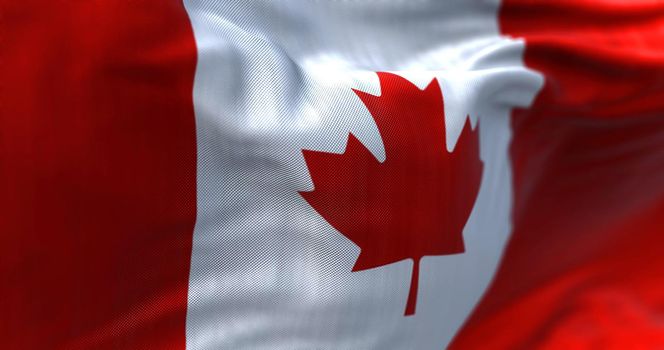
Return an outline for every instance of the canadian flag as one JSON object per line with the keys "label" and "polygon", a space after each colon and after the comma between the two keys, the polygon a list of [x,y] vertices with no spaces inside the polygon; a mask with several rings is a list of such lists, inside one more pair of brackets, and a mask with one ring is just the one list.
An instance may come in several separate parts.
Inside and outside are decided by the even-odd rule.
{"label": "canadian flag", "polygon": [[664,5],[657,1],[566,0],[262,1],[230,0],[41,1],[27,0],[1,3],[0,7],[0,349],[592,349],[663,349],[664,343]]}

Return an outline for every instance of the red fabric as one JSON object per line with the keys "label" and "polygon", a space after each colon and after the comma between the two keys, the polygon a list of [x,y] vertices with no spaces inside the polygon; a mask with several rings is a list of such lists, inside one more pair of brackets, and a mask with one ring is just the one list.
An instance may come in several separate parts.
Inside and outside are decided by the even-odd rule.
{"label": "red fabric", "polygon": [[[24,1],[0,1],[3,34],[0,38],[0,313],[0,344],[3,349],[100,348],[183,348],[191,242],[195,213],[195,130],[191,96],[197,49],[181,1],[161,0],[111,1]],[[525,64],[545,74],[546,84],[531,108],[513,113],[514,138],[511,150],[515,180],[514,233],[493,285],[451,346],[455,349],[586,349],[644,349],[664,347],[664,235],[664,6],[657,1],[506,0],[499,17],[503,33],[526,39]]]}
{"label": "red fabric", "polygon": [[494,282],[478,307],[451,345],[451,349],[664,349],[664,193],[664,4],[651,1],[541,1],[507,0],[501,10],[500,22],[503,33],[526,40],[525,64],[545,75],[545,85],[531,108],[513,112],[514,139],[510,151],[513,164],[515,193],[514,232]]}
{"label": "red fabric", "polygon": [[0,347],[4,349],[107,348],[184,348],[188,277],[195,212],[196,146],[192,94],[196,55],[195,43],[187,15],[180,1],[160,0],[129,1],[1,1],[0,9],[3,33],[0,37],[0,278]]}

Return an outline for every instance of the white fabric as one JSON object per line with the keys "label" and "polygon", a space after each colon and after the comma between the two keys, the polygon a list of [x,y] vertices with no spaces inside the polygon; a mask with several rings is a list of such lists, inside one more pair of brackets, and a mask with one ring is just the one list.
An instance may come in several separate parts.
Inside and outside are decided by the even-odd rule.
{"label": "white fabric", "polygon": [[[509,112],[515,106],[528,106],[541,84],[541,76],[525,69],[521,61],[523,43],[498,35],[496,3],[470,0],[350,1],[240,0],[236,1],[184,0],[193,25],[199,53],[194,92],[198,145],[198,212],[192,255],[187,322],[187,348],[201,349],[443,349],[472,310],[490,282],[510,232],[512,182],[508,151],[510,137]],[[480,118],[480,146],[485,169],[476,205],[464,230],[466,253],[446,256],[429,256],[422,259],[416,315],[403,316],[409,289],[412,259],[369,270],[350,272],[361,249],[334,229],[297,193],[313,187],[300,149],[341,152],[351,131],[380,159],[384,159],[383,145],[372,117],[350,88],[380,94],[376,71],[393,71],[423,87],[435,77],[439,78],[445,101],[448,149],[455,144],[467,113],[475,124]]]}

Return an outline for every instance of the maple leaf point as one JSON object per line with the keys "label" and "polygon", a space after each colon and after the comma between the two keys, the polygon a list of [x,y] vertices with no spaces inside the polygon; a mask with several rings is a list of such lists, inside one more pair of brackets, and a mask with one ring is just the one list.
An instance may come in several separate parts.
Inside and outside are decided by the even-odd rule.
{"label": "maple leaf point", "polygon": [[342,154],[306,150],[302,151],[314,184],[314,191],[299,193],[328,223],[362,249],[352,271],[370,269],[406,259],[414,259],[409,296],[406,304],[405,315],[415,314],[420,259],[424,256],[464,253],[463,231],[478,194],[484,165],[479,156],[479,124],[473,131],[468,117],[452,153],[447,151],[443,96],[436,78],[423,90],[398,75],[382,72],[378,74],[382,94],[378,96],[354,90],[374,118],[384,145],[386,158],[382,163],[350,132],[346,148]]}

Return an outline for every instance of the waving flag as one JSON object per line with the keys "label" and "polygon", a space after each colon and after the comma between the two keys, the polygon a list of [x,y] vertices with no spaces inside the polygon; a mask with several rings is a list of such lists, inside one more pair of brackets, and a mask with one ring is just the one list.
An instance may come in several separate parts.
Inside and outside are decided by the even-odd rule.
{"label": "waving flag", "polygon": [[664,347],[664,7],[659,1],[560,0],[448,1],[199,1],[25,1],[0,4],[0,288],[0,344],[3,349],[347,349],[658,349]]}

